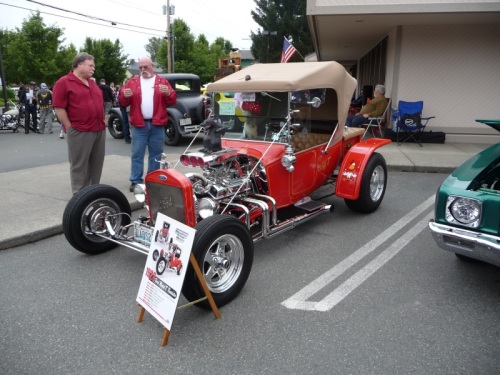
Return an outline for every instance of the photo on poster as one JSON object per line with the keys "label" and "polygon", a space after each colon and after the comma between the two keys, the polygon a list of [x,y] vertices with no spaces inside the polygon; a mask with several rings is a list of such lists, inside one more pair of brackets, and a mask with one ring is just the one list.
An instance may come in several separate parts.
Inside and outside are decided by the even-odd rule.
{"label": "photo on poster", "polygon": [[170,329],[181,292],[190,256],[196,230],[160,213],[157,217],[153,236],[137,298],[137,302],[142,306],[168,329]]}

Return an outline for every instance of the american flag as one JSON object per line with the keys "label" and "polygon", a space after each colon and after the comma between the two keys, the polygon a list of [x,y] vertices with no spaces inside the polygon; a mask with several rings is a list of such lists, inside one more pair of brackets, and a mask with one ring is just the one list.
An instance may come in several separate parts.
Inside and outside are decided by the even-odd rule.
{"label": "american flag", "polygon": [[295,48],[285,36],[281,57],[281,63],[287,63],[293,55],[297,50]]}

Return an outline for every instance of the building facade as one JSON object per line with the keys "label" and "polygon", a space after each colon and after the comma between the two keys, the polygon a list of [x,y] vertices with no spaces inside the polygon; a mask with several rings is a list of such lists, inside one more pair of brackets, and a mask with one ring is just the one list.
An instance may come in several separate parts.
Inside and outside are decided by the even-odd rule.
{"label": "building facade", "polygon": [[476,118],[491,118],[500,119],[500,1],[479,1],[423,0],[419,1],[389,0],[307,0],[307,15],[318,61],[334,60],[343,64],[358,80],[358,90],[367,85],[385,84],[388,96],[396,107],[399,100],[410,101],[424,100],[424,116],[437,116],[429,124],[428,130],[445,131],[449,142],[495,143],[500,141],[499,133],[482,124],[475,122]]}

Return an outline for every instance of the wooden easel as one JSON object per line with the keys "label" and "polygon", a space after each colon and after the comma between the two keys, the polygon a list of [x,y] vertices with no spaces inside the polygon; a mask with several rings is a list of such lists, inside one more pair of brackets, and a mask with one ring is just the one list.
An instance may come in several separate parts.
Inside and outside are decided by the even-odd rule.
{"label": "wooden easel", "polygon": [[[214,314],[216,319],[220,319],[221,314],[216,305],[212,295],[206,283],[202,273],[192,252],[190,255],[190,263],[193,268],[202,287],[205,293],[205,297],[199,299],[177,307],[176,310],[191,306],[197,303],[207,299]],[[170,331],[166,328],[164,328],[164,334],[162,339],[161,346],[166,346],[168,342]],[[140,305],[140,309],[138,318],[137,322],[140,323],[143,321],[145,311],[146,311],[144,307]]]}

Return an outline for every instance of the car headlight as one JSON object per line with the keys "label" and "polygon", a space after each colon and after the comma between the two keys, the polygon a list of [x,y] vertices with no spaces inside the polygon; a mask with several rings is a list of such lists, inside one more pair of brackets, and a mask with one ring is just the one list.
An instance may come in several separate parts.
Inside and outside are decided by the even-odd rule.
{"label": "car headlight", "polygon": [[137,184],[136,186],[135,184],[133,191],[135,198],[138,202],[143,203],[145,202],[146,193],[145,192],[145,184]]}
{"label": "car headlight", "polygon": [[482,202],[476,199],[456,196],[449,196],[447,200],[446,209],[446,220],[451,223],[459,224],[475,228],[479,226],[482,210]]}
{"label": "car headlight", "polygon": [[215,214],[218,208],[218,206],[217,202],[216,202],[211,199],[207,198],[203,198],[198,201],[198,213],[201,218],[204,219]]}
{"label": "car headlight", "polygon": [[294,155],[284,155],[281,160],[282,165],[286,168],[288,172],[292,172],[294,171],[294,167],[293,165],[296,161],[296,156]]}

